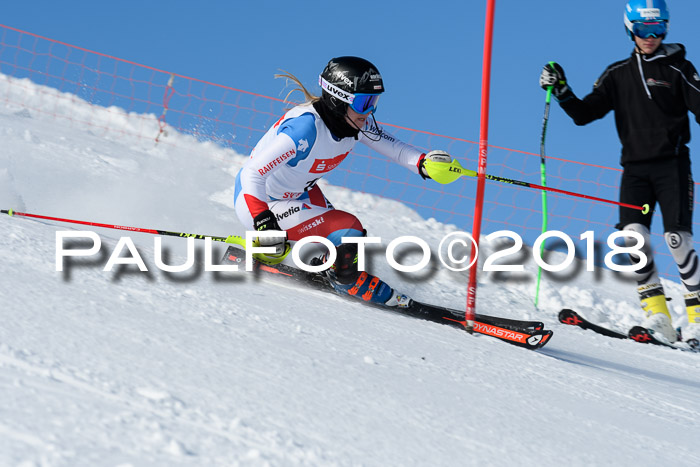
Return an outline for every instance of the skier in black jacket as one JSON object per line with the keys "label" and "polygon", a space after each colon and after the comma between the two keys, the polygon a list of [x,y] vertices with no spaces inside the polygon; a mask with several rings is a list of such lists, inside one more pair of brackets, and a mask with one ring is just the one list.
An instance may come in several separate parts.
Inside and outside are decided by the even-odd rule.
{"label": "skier in black jacket", "polygon": [[[685,57],[685,47],[680,44],[664,44],[669,18],[665,0],[631,0],[626,4],[625,25],[629,36],[636,45],[630,57],[609,66],[595,83],[592,92],[582,99],[576,97],[568,84],[562,67],[557,63],[546,64],[540,77],[540,86],[546,90],[549,86],[563,110],[579,125],[586,125],[614,110],[616,126],[622,145],[621,163],[623,171],[620,187],[620,202],[639,206],[647,204],[653,209],[658,202],[662,214],[665,239],[679,270],[681,279],[687,290],[685,300],[688,322],[683,333],[685,338],[700,338],[700,264],[693,246],[692,221],[694,187],[689,153],[690,127],[688,111],[692,112],[700,124],[700,78],[694,66]],[[621,207],[619,229],[639,232],[644,238],[648,263],[636,273],[640,300],[647,317],[645,326],[672,343],[677,339],[662,286],[649,247],[652,213],[644,214],[639,210]]]}

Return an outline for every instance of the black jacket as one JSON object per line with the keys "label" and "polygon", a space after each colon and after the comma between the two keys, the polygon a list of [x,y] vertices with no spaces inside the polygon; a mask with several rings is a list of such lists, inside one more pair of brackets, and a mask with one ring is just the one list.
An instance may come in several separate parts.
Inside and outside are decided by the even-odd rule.
{"label": "black jacket", "polygon": [[633,52],[630,58],[614,63],[607,68],[594,85],[593,91],[581,100],[572,94],[561,96],[560,105],[577,125],[584,125],[605,115],[614,109],[617,131],[622,144],[621,164],[639,161],[682,156],[689,157],[687,144],[690,140],[688,110],[692,111],[700,124],[700,78],[693,64],[685,59],[685,47],[680,44],[662,44],[654,55],[643,55]]}

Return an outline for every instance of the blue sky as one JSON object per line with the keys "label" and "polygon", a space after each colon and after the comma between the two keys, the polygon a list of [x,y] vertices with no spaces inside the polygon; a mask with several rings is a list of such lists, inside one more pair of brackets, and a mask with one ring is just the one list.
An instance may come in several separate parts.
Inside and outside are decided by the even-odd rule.
{"label": "blue sky", "polygon": [[[317,91],[317,75],[332,56],[357,55],[373,60],[384,76],[387,91],[382,98],[377,116],[380,121],[477,141],[479,134],[481,71],[486,0],[455,1],[365,0],[343,3],[308,0],[296,2],[269,0],[245,1],[140,1],[100,2],[80,0],[65,2],[31,1],[4,2],[1,23],[72,44],[169,71],[271,96],[283,97],[283,82],[272,77],[281,68],[298,75],[306,85]],[[607,65],[630,54],[633,45],[622,30],[623,0],[590,0],[585,2],[546,0],[535,2],[497,0],[493,55],[489,143],[538,154],[544,96],[537,83],[542,64],[554,59],[563,65],[574,91],[582,97]],[[576,127],[556,105],[551,114],[547,142],[547,155],[617,167],[620,147],[611,115],[586,127]],[[671,31],[667,41],[685,43],[690,61],[700,65],[700,37],[697,33],[700,2],[693,0],[670,0]],[[692,154],[700,156],[700,128],[693,123]]]}
{"label": "blue sky", "polygon": [[[243,1],[141,1],[99,2],[80,0],[67,2],[31,1],[5,3],[0,23],[88,49],[171,72],[274,97],[286,96],[285,82],[272,77],[280,68],[296,74],[310,90],[318,92],[317,76],[332,56],[357,55],[373,61],[382,73],[387,91],[380,101],[377,116],[379,121],[474,141],[479,140],[483,40],[486,0],[459,1],[361,0],[345,4],[309,0],[294,2],[271,0]],[[538,154],[545,94],[537,84],[542,65],[552,59],[562,64],[574,90],[582,98],[608,64],[627,57],[633,49],[622,22],[625,0],[590,0],[585,2],[545,0],[534,2],[497,0],[493,50],[489,144]],[[548,156],[617,168],[620,150],[612,115],[584,127],[576,127],[555,103],[551,112],[546,147]],[[700,42],[696,18],[700,18],[700,1],[670,0],[671,26],[668,41],[686,44],[689,59],[700,66]],[[693,120],[691,154],[700,157],[700,129]],[[661,234],[660,222],[655,221],[653,231]],[[588,188],[560,187],[586,193]]]}

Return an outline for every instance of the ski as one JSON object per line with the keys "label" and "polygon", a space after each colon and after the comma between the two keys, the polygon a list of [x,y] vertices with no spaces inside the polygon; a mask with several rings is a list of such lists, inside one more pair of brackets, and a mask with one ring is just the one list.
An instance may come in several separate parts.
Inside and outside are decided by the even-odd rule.
{"label": "ski", "polygon": [[[415,315],[421,315],[426,319],[441,322],[445,320],[456,320],[461,322],[460,318],[463,318],[465,312],[454,309],[420,302],[413,299],[409,308]],[[539,331],[544,329],[544,323],[537,321],[511,319],[480,314],[476,313],[476,318],[483,323],[514,330]]]}
{"label": "ski", "polygon": [[[552,331],[544,329],[544,324],[539,321],[518,320],[478,314],[475,318],[474,329],[477,333],[494,337],[514,345],[530,349],[539,349],[551,339]],[[332,293],[338,296],[347,297],[343,294],[339,294],[321,274],[308,272],[282,263],[274,265],[269,265],[254,260],[253,267],[253,273],[257,276],[263,275],[282,280],[287,280],[299,283],[314,289]],[[405,315],[464,329],[464,312],[455,309],[424,303],[411,299],[408,307],[389,307],[362,301],[361,303]],[[245,250],[236,246],[229,246],[220,264],[237,265],[240,271],[245,268]],[[358,302],[356,298],[346,297],[350,300]]]}
{"label": "ski", "polygon": [[659,339],[654,336],[654,331],[641,326],[634,326],[629,330],[628,334],[629,338],[637,342],[642,343],[664,346],[672,348],[677,348],[676,346],[668,342]]}
{"label": "ski", "polygon": [[[552,336],[552,331],[545,330],[542,322],[515,320],[485,315],[475,314],[474,331],[478,333],[498,338],[512,344],[531,349],[536,349],[545,345]],[[381,307],[389,310],[419,318],[464,329],[464,312],[444,307],[424,303],[411,299],[411,304],[407,308]]]}
{"label": "ski", "polygon": [[670,343],[664,340],[659,339],[654,335],[654,331],[641,326],[634,326],[628,331],[629,338],[637,342],[650,344],[667,347],[683,351],[689,351],[698,353],[700,352],[700,348],[696,339],[690,339],[686,341],[681,341],[674,343]]}
{"label": "ski", "polygon": [[585,319],[575,311],[570,309],[562,309],[559,313],[558,318],[561,323],[569,325],[577,326],[583,329],[590,330],[602,335],[615,338],[623,339],[627,339],[629,335],[609,329],[591,322]]}
{"label": "ski", "polygon": [[612,330],[588,321],[575,311],[570,309],[562,309],[559,314],[559,321],[564,324],[577,326],[583,329],[590,330],[602,335],[609,337],[621,339],[630,339],[640,343],[647,343],[679,350],[686,351],[700,352],[700,348],[693,346],[694,339],[684,342],[674,343],[674,344],[658,339],[653,335],[653,331],[641,326],[635,326],[631,328],[627,334]]}

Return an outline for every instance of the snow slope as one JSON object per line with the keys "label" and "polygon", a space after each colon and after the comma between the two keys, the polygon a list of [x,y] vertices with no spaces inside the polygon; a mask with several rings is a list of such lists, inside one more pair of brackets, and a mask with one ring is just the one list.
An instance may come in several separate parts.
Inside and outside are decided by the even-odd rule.
{"label": "snow slope", "polygon": [[[526,262],[527,274],[480,274],[478,311],[509,317],[537,317],[556,333],[542,351],[526,351],[483,336],[470,336],[459,330],[369,308],[319,292],[254,279],[244,274],[204,272],[202,242],[197,245],[197,267],[185,273],[163,273],[154,266],[154,236],[93,227],[103,241],[99,256],[73,259],[62,274],[55,269],[56,231],[80,230],[79,226],[2,216],[0,228],[0,466],[181,465],[699,465],[697,438],[700,421],[700,356],[610,339],[556,323],[556,314],[562,306],[575,307],[590,318],[623,331],[641,320],[632,285],[607,271],[577,271],[544,278],[539,312],[532,307],[535,264]],[[72,105],[55,111],[98,119],[108,112],[112,131],[104,133],[71,120],[51,118],[28,109],[0,104],[0,208],[112,224],[216,235],[242,233],[232,209],[233,178],[246,156],[170,133],[167,146],[119,135],[118,128],[145,122],[114,108],[97,110],[74,98]],[[401,204],[331,186],[323,187],[336,206],[357,213],[371,234],[387,242],[401,235],[419,235],[436,251],[440,239],[458,228],[422,218]],[[466,276],[438,266],[415,275],[395,273],[376,248],[370,262],[372,271],[415,298],[460,308],[464,305]],[[150,271],[128,266],[105,272],[102,268],[121,236],[131,236]],[[183,264],[187,253],[184,239],[163,238],[170,264]],[[680,284],[668,283],[676,325],[684,324]],[[51,99],[40,87],[24,81],[25,102]],[[0,74],[0,95],[19,90]],[[216,245],[215,259],[224,249]]]}

